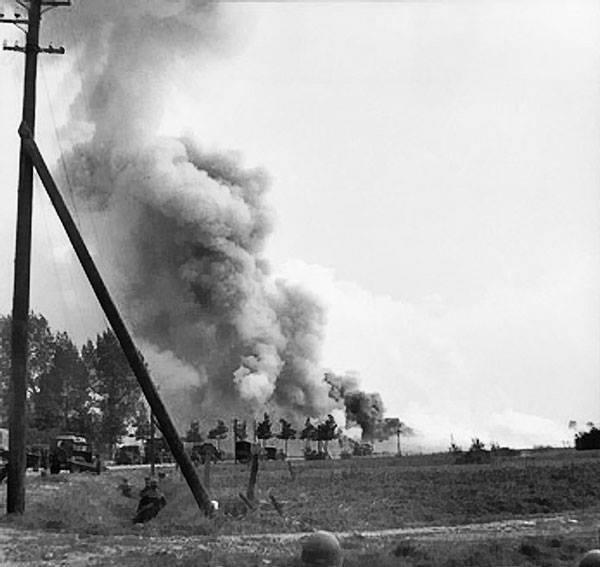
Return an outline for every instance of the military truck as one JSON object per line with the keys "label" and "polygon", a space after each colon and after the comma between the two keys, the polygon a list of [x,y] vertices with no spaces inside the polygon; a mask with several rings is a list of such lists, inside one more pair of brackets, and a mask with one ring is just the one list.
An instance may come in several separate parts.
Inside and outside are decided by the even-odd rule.
{"label": "military truck", "polygon": [[[26,467],[36,470],[47,465],[48,459],[48,445],[40,444],[35,444],[26,446]],[[7,475],[7,467],[10,455],[9,448],[9,430],[4,428],[0,428],[0,484]]]}
{"label": "military truck", "polygon": [[250,462],[252,455],[252,444],[247,441],[243,440],[235,442],[235,461],[244,464]]}
{"label": "military truck", "polygon": [[168,463],[172,463],[174,459],[167,442],[165,438],[161,436],[156,436],[152,442],[150,439],[145,439],[143,443],[143,464],[149,464],[152,459],[152,452],[154,455],[154,462],[157,464]]}
{"label": "military truck", "polygon": [[89,470],[93,470],[95,466],[92,447],[85,437],[73,434],[66,434],[55,437],[50,444],[49,455],[50,474],[57,474],[62,470],[67,470],[70,472],[75,472]]}
{"label": "military truck", "polygon": [[143,457],[139,445],[129,444],[131,445],[123,445],[118,447],[114,458],[115,464],[120,465],[138,465],[143,463]]}

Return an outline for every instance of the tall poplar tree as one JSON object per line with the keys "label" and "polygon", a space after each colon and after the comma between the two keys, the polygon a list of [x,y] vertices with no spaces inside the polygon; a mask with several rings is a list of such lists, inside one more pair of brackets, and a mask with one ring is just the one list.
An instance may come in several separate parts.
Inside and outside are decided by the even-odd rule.
{"label": "tall poplar tree", "polygon": [[115,336],[110,330],[106,330],[97,336],[95,347],[92,353],[89,342],[84,349],[85,353],[84,357],[93,364],[92,383],[92,388],[98,411],[100,440],[112,450],[120,437],[126,433],[128,425],[132,425],[135,420],[137,406],[141,396],[141,391]]}

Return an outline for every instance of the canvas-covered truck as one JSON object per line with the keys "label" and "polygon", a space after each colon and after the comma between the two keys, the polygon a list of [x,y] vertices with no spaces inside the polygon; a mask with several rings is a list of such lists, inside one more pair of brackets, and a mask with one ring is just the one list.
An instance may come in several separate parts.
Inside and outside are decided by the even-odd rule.
{"label": "canvas-covered truck", "polygon": [[143,456],[139,445],[133,444],[127,444],[119,446],[115,452],[114,461],[116,465],[138,465],[143,463]]}
{"label": "canvas-covered truck", "polygon": [[[49,446],[46,444],[37,444],[26,445],[26,468],[36,471],[47,466],[48,460]],[[7,468],[10,456],[9,447],[9,430],[4,428],[0,428],[0,483],[7,475]]]}
{"label": "canvas-covered truck", "polygon": [[69,434],[56,436],[50,444],[49,455],[49,465],[51,474],[57,474],[62,470],[67,470],[71,472],[88,471],[94,470],[95,466],[92,447],[85,437],[79,435]]}

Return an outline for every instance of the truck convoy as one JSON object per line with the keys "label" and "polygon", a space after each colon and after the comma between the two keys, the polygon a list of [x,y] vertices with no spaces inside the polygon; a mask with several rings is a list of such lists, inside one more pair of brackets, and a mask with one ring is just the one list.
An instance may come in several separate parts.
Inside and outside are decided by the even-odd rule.
{"label": "truck convoy", "polygon": [[[58,474],[62,469],[70,472],[89,471],[97,471],[98,463],[94,456],[91,445],[84,436],[73,434],[63,434],[53,438],[49,444],[42,444],[28,445],[26,453],[26,466],[35,470],[48,468],[51,474]],[[10,456],[8,442],[8,430],[0,428],[0,483],[6,475],[6,468]]]}

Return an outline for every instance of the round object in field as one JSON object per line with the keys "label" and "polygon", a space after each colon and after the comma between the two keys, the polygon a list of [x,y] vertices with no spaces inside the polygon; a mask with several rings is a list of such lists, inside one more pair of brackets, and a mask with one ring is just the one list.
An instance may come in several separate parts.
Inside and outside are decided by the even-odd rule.
{"label": "round object in field", "polygon": [[595,549],[589,551],[584,555],[579,564],[579,567],[600,567],[600,549]]}
{"label": "round object in field", "polygon": [[302,553],[301,558],[305,567],[341,567],[343,563],[343,554],[339,543],[337,539],[333,534],[323,531],[319,531],[305,538],[302,544]]}

